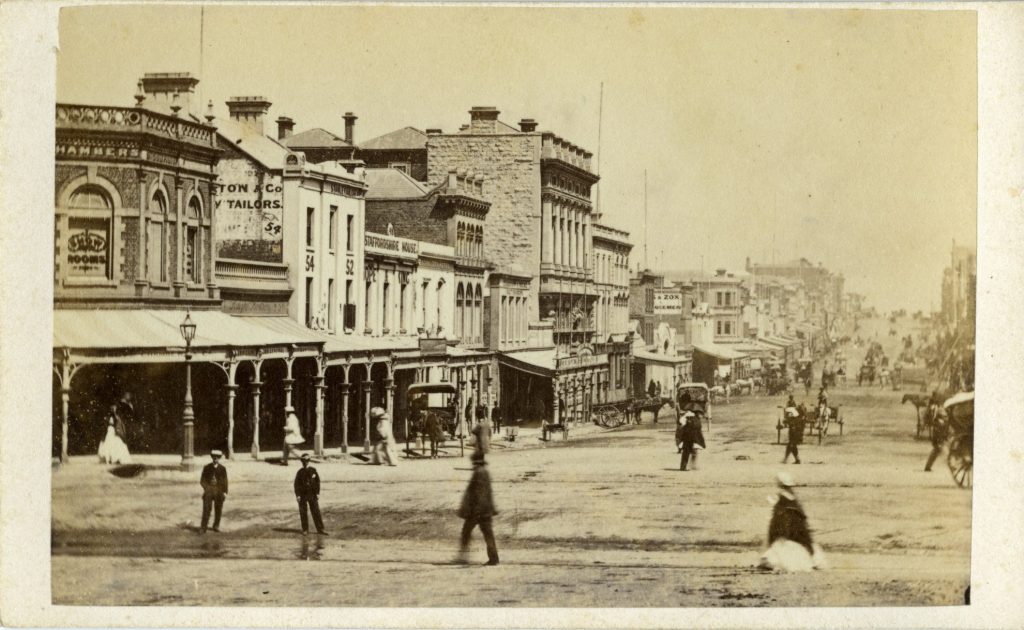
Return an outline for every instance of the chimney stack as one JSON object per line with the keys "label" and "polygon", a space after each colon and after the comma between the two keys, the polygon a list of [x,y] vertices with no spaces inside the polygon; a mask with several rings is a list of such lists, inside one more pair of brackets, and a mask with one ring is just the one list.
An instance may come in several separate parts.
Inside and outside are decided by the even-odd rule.
{"label": "chimney stack", "polygon": [[345,141],[352,146],[354,143],[354,125],[357,118],[352,112],[346,112],[343,117],[345,122]]}
{"label": "chimney stack", "polygon": [[430,128],[425,130],[426,135],[439,135],[443,133],[442,129],[438,128]]}
{"label": "chimney stack", "polygon": [[471,120],[470,125],[470,131],[473,133],[494,133],[496,128],[496,123],[500,112],[495,107],[487,106],[473,106],[469,112]]}
{"label": "chimney stack", "polygon": [[522,132],[527,133],[535,132],[538,124],[534,119],[530,118],[524,118],[520,120],[519,125]]}
{"label": "chimney stack", "polygon": [[229,112],[230,118],[241,123],[253,133],[259,135],[264,135],[264,117],[272,104],[263,96],[246,96],[244,97],[232,97],[226,102]]}
{"label": "chimney stack", "polygon": [[282,140],[286,139],[292,135],[295,122],[290,117],[280,116],[276,120],[278,130],[277,139]]}
{"label": "chimney stack", "polygon": [[[141,89],[143,94],[150,97],[156,103],[168,110],[173,105],[179,106],[187,115],[193,112],[192,101],[195,91],[195,87],[200,81],[187,72],[177,73],[145,73],[140,82]],[[178,102],[174,103],[175,94],[178,94]],[[142,102],[137,94],[136,101]]]}
{"label": "chimney stack", "polygon": [[726,271],[728,271],[724,268],[720,268],[716,269],[716,277],[723,277],[726,275]]}

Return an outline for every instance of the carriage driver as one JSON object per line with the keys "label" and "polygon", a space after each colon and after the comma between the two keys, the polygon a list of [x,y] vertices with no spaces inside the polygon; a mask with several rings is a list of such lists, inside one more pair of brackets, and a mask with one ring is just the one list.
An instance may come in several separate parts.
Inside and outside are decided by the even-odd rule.
{"label": "carriage driver", "polygon": [[819,390],[818,397],[818,406],[823,406],[821,405],[828,406],[828,395],[827,388],[823,384]]}

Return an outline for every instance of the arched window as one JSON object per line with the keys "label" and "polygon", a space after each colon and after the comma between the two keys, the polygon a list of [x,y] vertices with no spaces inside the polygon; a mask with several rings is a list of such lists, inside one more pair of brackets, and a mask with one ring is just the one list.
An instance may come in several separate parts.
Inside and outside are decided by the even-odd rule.
{"label": "arched window", "polygon": [[184,265],[184,275],[187,282],[194,283],[200,283],[202,279],[202,246],[203,240],[201,232],[202,209],[198,197],[194,196],[189,201],[186,214],[185,237],[184,250],[182,254]]}
{"label": "arched window", "polygon": [[455,324],[455,337],[462,338],[463,325],[464,294],[462,282],[457,285],[456,297]]}
{"label": "arched window", "polygon": [[167,282],[167,216],[168,204],[163,191],[158,189],[154,193],[150,200],[146,244],[147,278],[152,282]]}
{"label": "arched window", "polygon": [[73,191],[68,200],[68,227],[64,237],[65,265],[65,275],[69,277],[108,280],[113,278],[112,222],[114,205],[110,197],[102,187],[91,184],[86,184]]}
{"label": "arched window", "polygon": [[482,335],[483,313],[482,308],[483,304],[482,299],[482,289],[480,285],[476,285],[475,302],[474,333],[474,340],[478,342],[482,341]]}

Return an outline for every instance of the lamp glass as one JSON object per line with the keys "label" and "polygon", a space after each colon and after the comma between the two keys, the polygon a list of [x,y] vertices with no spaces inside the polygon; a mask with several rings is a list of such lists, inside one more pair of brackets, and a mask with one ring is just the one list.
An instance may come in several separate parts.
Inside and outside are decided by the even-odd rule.
{"label": "lamp glass", "polygon": [[194,340],[196,331],[196,324],[191,320],[190,313],[187,313],[185,319],[181,325],[180,323],[180,329],[183,339],[189,344]]}

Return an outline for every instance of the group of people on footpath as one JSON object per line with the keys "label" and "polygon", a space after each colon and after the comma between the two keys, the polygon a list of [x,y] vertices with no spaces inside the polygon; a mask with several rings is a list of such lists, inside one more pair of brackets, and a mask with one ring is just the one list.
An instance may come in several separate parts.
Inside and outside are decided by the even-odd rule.
{"label": "group of people on footpath", "polygon": [[[461,530],[459,552],[455,563],[467,565],[472,531],[479,527],[485,541],[488,567],[500,564],[492,523],[498,512],[494,503],[491,480],[487,469],[486,454],[490,449],[490,427],[485,421],[474,426],[475,446],[471,458],[473,471],[457,513],[464,522]],[[227,469],[221,464],[222,451],[215,449],[210,452],[211,462],[205,465],[200,476],[202,491],[202,512],[199,533],[206,534],[208,530],[219,533],[223,507],[229,488]],[[311,457],[307,452],[298,456],[302,466],[296,473],[293,488],[298,507],[302,534],[308,536],[310,515],[318,535],[327,535],[319,505],[321,481],[318,471],[310,465]],[[383,439],[374,450],[375,460],[379,457],[394,465],[393,440],[390,429],[390,417],[384,409],[377,407],[370,412],[378,421],[378,430]],[[212,528],[209,527],[211,514],[213,518]],[[283,461],[287,465],[287,453]]]}

